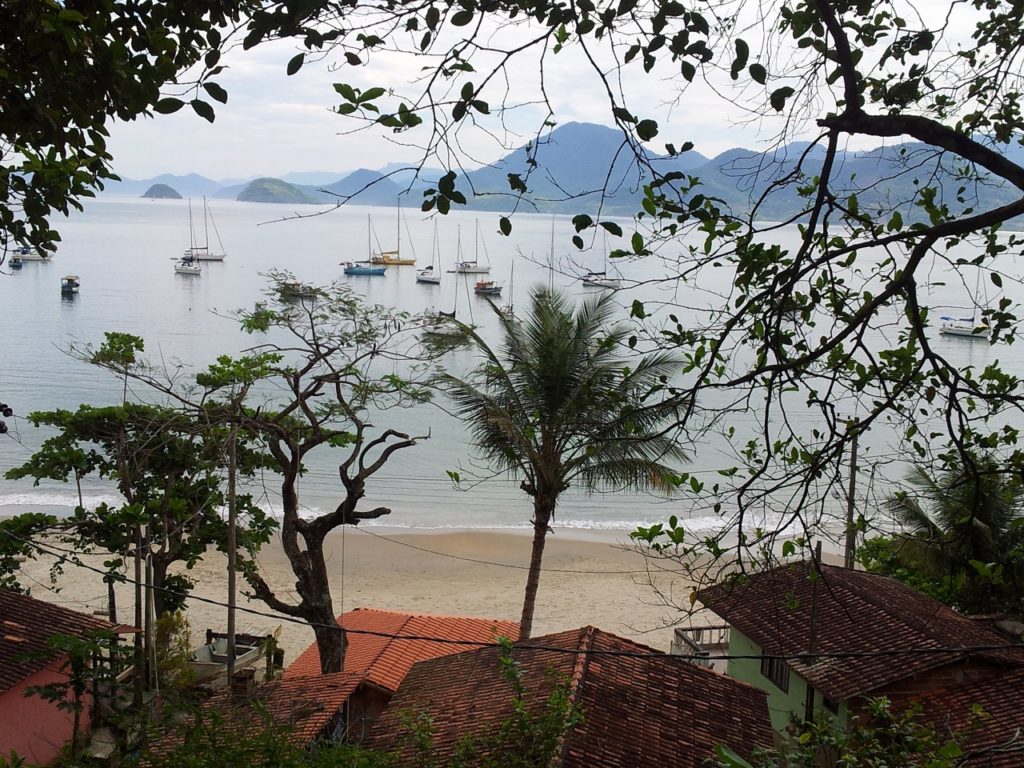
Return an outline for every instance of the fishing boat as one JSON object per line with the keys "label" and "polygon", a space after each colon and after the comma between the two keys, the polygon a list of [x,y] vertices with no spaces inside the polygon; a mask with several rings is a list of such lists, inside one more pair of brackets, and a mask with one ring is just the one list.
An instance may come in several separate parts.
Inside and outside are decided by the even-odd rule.
{"label": "fishing boat", "polygon": [[197,276],[201,275],[201,266],[194,258],[188,257],[184,257],[175,262],[174,273],[189,276]]}
{"label": "fishing boat", "polygon": [[[189,214],[190,246],[184,250],[183,258],[198,261],[223,261],[226,255],[215,223],[209,210],[207,200],[203,196],[203,244],[197,242],[192,212],[191,199],[189,199],[188,206]],[[209,246],[209,228],[211,221],[218,243],[219,251],[212,251]]]}
{"label": "fishing boat", "polygon": [[990,335],[990,328],[986,323],[977,321],[975,317],[964,317],[940,316],[941,324],[939,330],[940,334],[975,339],[988,339]]}
{"label": "fishing boat", "polygon": [[61,280],[60,288],[62,295],[73,295],[78,293],[80,288],[80,278],[76,275],[65,275]]}
{"label": "fishing boat", "polygon": [[477,280],[474,286],[474,291],[477,295],[492,296],[500,295],[503,287],[494,280]]}
{"label": "fishing boat", "polygon": [[53,259],[54,254],[37,250],[26,245],[15,248],[12,254],[19,258],[22,262],[33,261],[48,262]]}
{"label": "fishing boat", "polygon": [[425,284],[438,285],[441,281],[441,275],[438,260],[439,253],[437,231],[436,219],[434,225],[431,264],[423,269],[416,272],[416,282]]}
{"label": "fishing boat", "polygon": [[480,263],[479,258],[479,253],[481,241],[478,222],[476,222],[475,233],[475,243],[474,256],[473,260],[457,260],[454,267],[450,272],[461,274],[489,274],[490,268],[487,257],[486,246],[484,246],[484,263]]}
{"label": "fishing boat", "polygon": [[392,266],[415,265],[416,261],[415,257],[411,258],[401,258],[401,229],[402,219],[399,205],[396,232],[396,246],[394,250],[385,251],[381,250],[375,253],[371,254],[370,261],[372,264],[379,265]]}

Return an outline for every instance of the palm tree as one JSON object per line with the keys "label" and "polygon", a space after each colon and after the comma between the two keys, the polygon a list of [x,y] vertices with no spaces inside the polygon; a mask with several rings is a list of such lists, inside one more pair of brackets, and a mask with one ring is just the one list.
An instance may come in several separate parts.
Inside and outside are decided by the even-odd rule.
{"label": "palm tree", "polygon": [[483,360],[465,381],[445,373],[441,382],[454,400],[457,413],[468,423],[474,445],[497,471],[521,478],[520,487],[532,498],[534,538],[520,626],[520,640],[530,637],[545,540],[561,493],[575,483],[587,489],[674,489],[674,469],[663,461],[681,461],[686,457],[674,435],[681,401],[669,393],[666,382],[680,370],[680,359],[668,354],[631,354],[628,347],[629,327],[611,322],[615,306],[609,293],[575,307],[564,294],[540,286],[531,290],[529,312],[521,322],[494,309],[504,329],[504,341],[498,352],[470,329],[465,329]]}
{"label": "palm tree", "polygon": [[959,608],[969,611],[1005,610],[1010,607],[1003,598],[1010,597],[1012,602],[1018,602],[1020,581],[1024,573],[1024,488],[1016,478],[1006,476],[991,456],[969,457],[934,477],[921,467],[915,467],[907,479],[914,492],[899,491],[886,501],[887,508],[905,529],[903,559],[919,563],[928,571],[950,585]]}

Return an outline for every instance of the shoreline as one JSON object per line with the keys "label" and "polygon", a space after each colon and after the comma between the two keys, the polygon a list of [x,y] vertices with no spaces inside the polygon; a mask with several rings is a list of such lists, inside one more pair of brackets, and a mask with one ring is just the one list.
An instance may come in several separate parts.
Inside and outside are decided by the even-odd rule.
{"label": "shoreline", "polygon": [[[532,529],[398,529],[385,526],[361,526],[329,534],[325,548],[335,614],[358,608],[519,620],[531,547]],[[534,621],[534,636],[591,625],[667,651],[673,633],[666,626],[685,617],[660,603],[648,580],[644,557],[628,548],[628,531],[557,529],[547,539]],[[36,597],[89,613],[106,610],[106,589],[99,574],[67,564],[57,592],[47,589],[50,557],[22,564],[25,581]],[[278,635],[288,665],[313,641],[313,632],[304,623],[239,611],[237,620],[238,632]],[[187,575],[196,582],[193,596],[226,602],[226,556],[212,549]],[[293,596],[294,576],[276,537],[256,557],[261,572],[280,598],[287,601]],[[187,613],[194,643],[198,644],[208,628],[223,632],[227,609],[196,600],[189,603]],[[683,600],[693,586],[687,578],[659,573],[659,588]],[[134,587],[121,583],[116,589],[120,621],[131,620]],[[275,613],[261,602],[240,597],[239,606],[268,614]],[[87,555],[81,561],[95,567],[104,559],[99,555]]]}

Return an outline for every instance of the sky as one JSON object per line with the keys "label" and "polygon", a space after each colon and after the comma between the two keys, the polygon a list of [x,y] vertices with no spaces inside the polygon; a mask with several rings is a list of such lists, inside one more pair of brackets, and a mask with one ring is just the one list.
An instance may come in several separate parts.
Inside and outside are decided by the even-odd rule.
{"label": "sky", "polygon": [[[218,116],[212,125],[187,108],[177,113],[112,125],[109,147],[114,157],[114,171],[127,178],[146,179],[164,173],[198,173],[216,180],[230,181],[315,171],[337,174],[363,168],[379,168],[391,162],[419,162],[433,122],[428,119],[417,131],[397,137],[378,125],[360,131],[358,123],[331,111],[341,102],[332,85],[340,81],[363,88],[379,85],[394,90],[385,101],[395,105],[398,95],[415,97],[439,61],[427,55],[392,52],[375,52],[363,67],[339,66],[339,55],[306,64],[293,77],[286,74],[287,63],[299,50],[292,41],[276,41],[248,51],[234,50],[225,54],[226,71],[215,79],[230,92],[227,105],[215,105]],[[735,147],[766,150],[784,129],[788,139],[811,139],[817,134],[812,119],[834,102],[826,93],[803,117],[806,122],[785,124],[785,117],[766,109],[752,115],[739,105],[765,105],[768,93],[745,78],[734,84],[726,72],[709,68],[682,94],[679,71],[664,56],[651,74],[643,73],[639,57],[616,71],[610,46],[591,42],[587,52],[573,44],[556,54],[548,50],[542,79],[534,50],[519,54],[488,83],[485,94],[493,113],[477,125],[464,125],[451,143],[453,156],[427,159],[426,165],[471,168],[496,160],[525,143],[541,128],[548,114],[536,101],[543,89],[560,124],[575,121],[612,125],[608,94],[587,55],[608,74],[608,86],[627,95],[627,105],[639,118],[657,119],[662,131],[649,147],[663,153],[665,142],[693,141],[696,150],[709,157]],[[478,71],[472,75],[459,74],[454,83],[456,93],[466,79],[480,81],[498,51],[522,44],[538,32],[537,26],[483,24],[478,39],[483,45],[475,60]],[[771,88],[798,80],[801,54],[791,48],[786,38],[769,33],[758,49],[754,44],[750,59],[767,65]],[[943,0],[922,0],[912,5],[898,0],[913,25],[941,23],[953,6]],[[758,5],[739,4],[743,13],[758,14],[736,24],[747,40],[757,38],[766,25]],[[951,23],[950,44],[970,45],[971,23]],[[445,45],[461,40],[462,28],[449,28]],[[413,36],[391,38],[409,49]],[[501,112],[494,109],[501,101],[516,108]],[[852,148],[874,148],[878,141]]]}
{"label": "sky", "polygon": [[[377,126],[353,133],[358,124],[331,111],[339,102],[332,85],[340,81],[362,88],[380,84],[406,94],[416,93],[427,58],[391,54],[375,55],[365,67],[338,67],[335,60],[310,62],[289,78],[285,65],[299,49],[289,41],[277,41],[249,51],[233,50],[225,59],[229,68],[215,79],[230,92],[227,105],[214,104],[218,117],[212,125],[186,107],[177,113],[112,125],[110,145],[115,171],[126,178],[147,179],[163,173],[184,174],[194,172],[216,180],[236,180],[306,171],[345,172],[361,168],[379,168],[390,162],[416,162],[424,153],[415,145],[419,136],[426,138],[426,126],[401,143],[388,130]],[[759,141],[758,126],[737,124],[742,114],[726,114],[723,101],[702,83],[675,104],[680,78],[667,68],[646,76],[636,63],[628,67],[622,85],[636,114],[658,120],[664,129],[650,146],[663,153],[665,141],[694,141],[697,150],[709,157],[735,146],[755,147]],[[543,123],[547,112],[535,103],[540,83],[535,55],[527,54],[493,81],[487,92],[493,106],[508,92],[507,103],[522,105],[459,131],[457,154],[467,168],[495,161],[511,149],[523,145]],[[602,84],[580,50],[568,48],[548,58],[543,82],[558,123],[576,121],[612,125],[609,101]],[[489,40],[497,45],[508,41],[495,32]]]}

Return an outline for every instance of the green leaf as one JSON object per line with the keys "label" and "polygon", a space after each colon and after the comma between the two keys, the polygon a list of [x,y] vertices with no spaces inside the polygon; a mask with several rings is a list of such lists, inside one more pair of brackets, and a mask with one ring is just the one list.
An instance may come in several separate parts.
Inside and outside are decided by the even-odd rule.
{"label": "green leaf", "polygon": [[749,57],[749,46],[743,39],[736,39],[735,43],[736,55],[731,67],[730,75],[732,80],[737,80],[740,72],[745,68]]}
{"label": "green leaf", "polygon": [[767,73],[765,67],[758,63],[750,64],[748,71],[752,79],[757,83],[763,85],[766,83],[767,77]]}
{"label": "green leaf", "polygon": [[606,231],[614,236],[619,237],[623,236],[623,231],[620,225],[614,222],[604,221],[599,224]]}
{"label": "green leaf", "polygon": [[204,90],[215,100],[221,103],[227,103],[228,95],[225,89],[215,82],[207,82],[203,84]]}
{"label": "green leaf", "polygon": [[205,119],[209,122],[213,123],[215,119],[215,113],[213,108],[210,104],[199,99],[195,99],[190,102],[190,105],[197,114]]}
{"label": "green leaf", "polygon": [[649,119],[644,119],[638,123],[636,129],[638,137],[643,141],[648,141],[654,138],[658,133],[658,125],[656,121]]}
{"label": "green leaf", "polygon": [[615,107],[613,110],[613,114],[615,118],[623,122],[630,123],[636,123],[636,118],[628,110],[622,107]]}
{"label": "green leaf", "polygon": [[719,743],[715,748],[715,753],[717,757],[726,768],[754,768],[751,764],[727,746]]}
{"label": "green leaf", "polygon": [[348,64],[354,66],[358,66],[362,64],[362,60],[358,55],[353,52],[345,52],[345,58]]}
{"label": "green leaf", "polygon": [[304,63],[305,57],[305,53],[300,53],[296,55],[288,62],[286,70],[289,76],[293,75],[300,70]]}
{"label": "green leaf", "polygon": [[794,88],[787,86],[785,86],[772,92],[770,99],[771,107],[777,111],[782,111],[788,98],[794,94]]}
{"label": "green leaf", "polygon": [[512,226],[511,222],[509,218],[504,216],[499,218],[499,229],[502,235],[509,236],[512,230]]}
{"label": "green leaf", "polygon": [[384,95],[387,91],[382,87],[374,87],[362,92],[359,97],[359,102],[363,103],[375,100]]}
{"label": "green leaf", "polygon": [[1000,275],[996,272],[991,272],[990,275],[991,282],[997,287],[1002,287],[1002,280]]}
{"label": "green leaf", "polygon": [[466,10],[460,10],[451,16],[451,23],[453,26],[460,27],[468,25],[473,20],[473,12]]}
{"label": "green leaf", "polygon": [[182,100],[175,98],[166,98],[158,100],[154,106],[154,110],[161,114],[170,114],[176,112],[184,106],[184,102]]}

